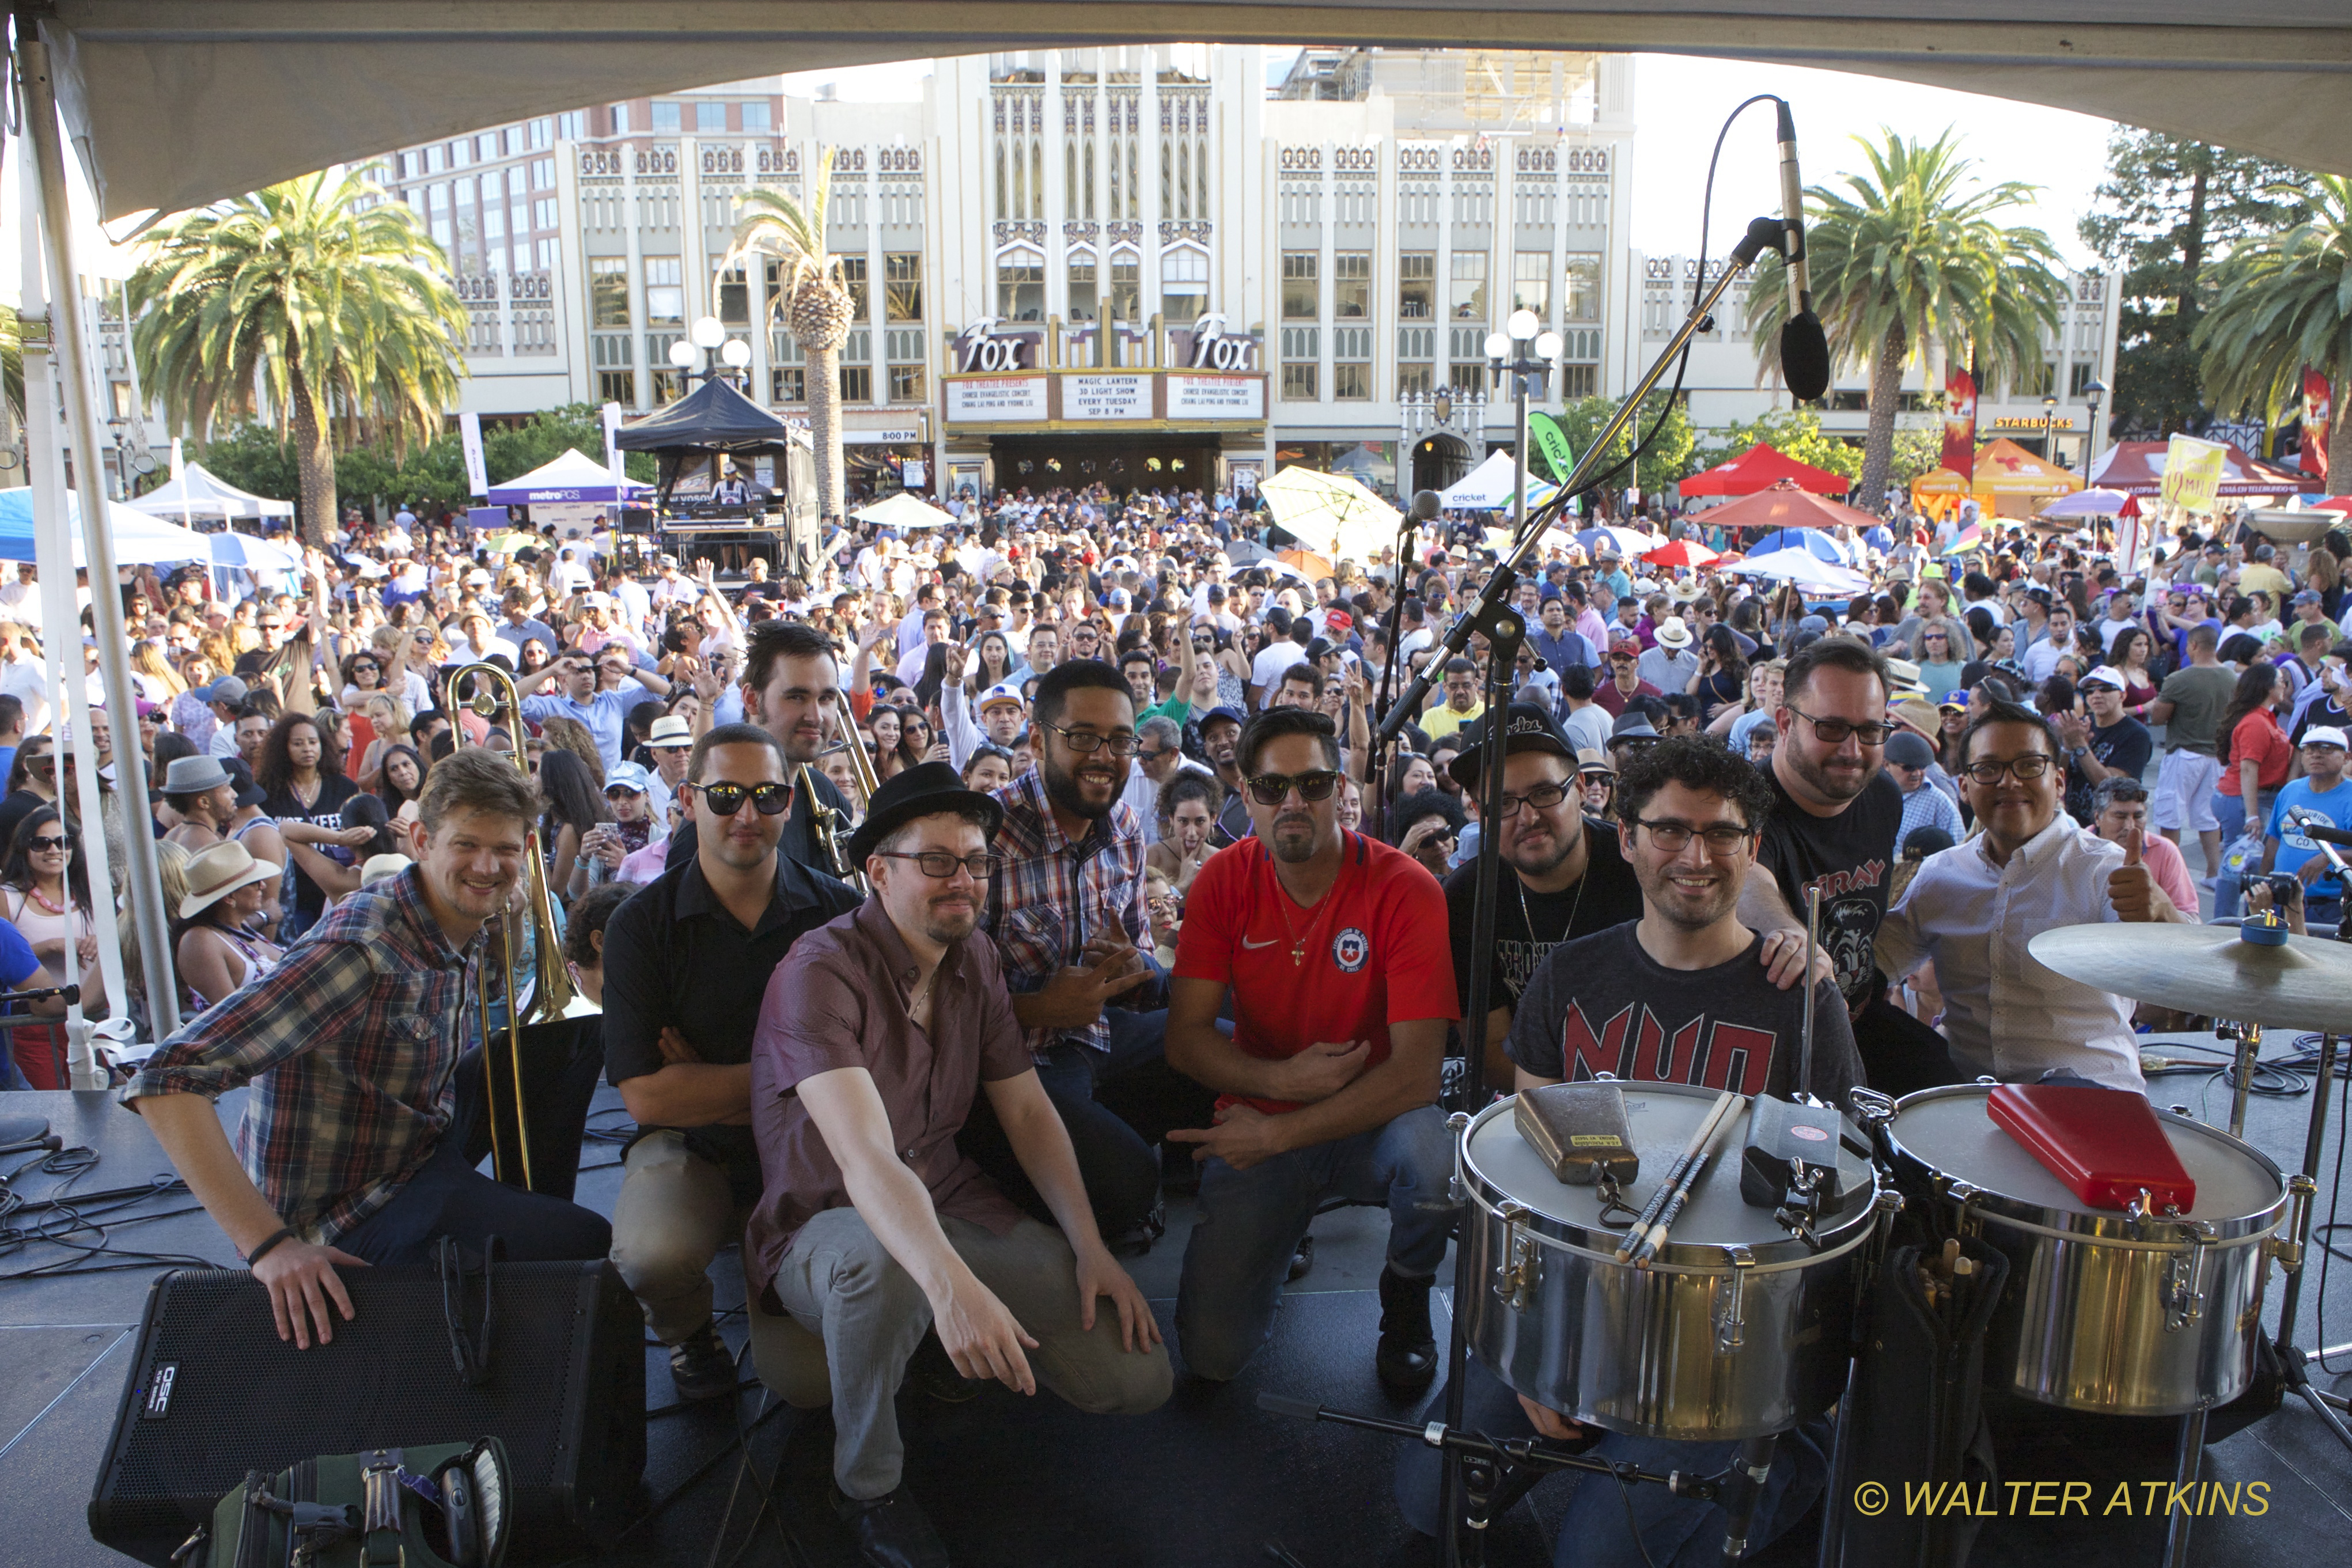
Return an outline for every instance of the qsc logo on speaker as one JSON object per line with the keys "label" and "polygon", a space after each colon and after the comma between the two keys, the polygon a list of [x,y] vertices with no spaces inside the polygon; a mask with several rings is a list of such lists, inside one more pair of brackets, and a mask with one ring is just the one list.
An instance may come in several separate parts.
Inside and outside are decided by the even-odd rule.
{"label": "qsc logo on speaker", "polygon": [[153,1373],[142,1413],[142,1419],[152,1420],[164,1418],[176,1383],[177,1363],[161,1363]]}

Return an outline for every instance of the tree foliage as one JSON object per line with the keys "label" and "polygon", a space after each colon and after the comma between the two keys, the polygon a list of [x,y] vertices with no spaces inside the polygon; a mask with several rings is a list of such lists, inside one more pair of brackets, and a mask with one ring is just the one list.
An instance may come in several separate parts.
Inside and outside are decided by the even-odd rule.
{"label": "tree foliage", "polygon": [[[1869,170],[1842,175],[1842,187],[1810,186],[1807,239],[1815,303],[1835,361],[1870,371],[1869,418],[1858,488],[1864,497],[1877,497],[1891,477],[1901,379],[1914,357],[1934,350],[1971,360],[1983,375],[2010,377],[2042,363],[2041,333],[2057,325],[2064,288],[2053,268],[2057,253],[2039,228],[2001,226],[1993,215],[2030,200],[2035,188],[2014,181],[1987,185],[1973,179],[1974,161],[1961,155],[1956,132],[1948,130],[1933,143],[1916,142],[1883,128],[1878,143],[1857,139]],[[1768,255],[1758,268],[1748,294],[1750,331],[1767,374],[1777,369],[1779,331],[1788,314],[1785,276],[1777,258]]]}
{"label": "tree foliage", "polygon": [[25,398],[25,374],[22,353],[22,327],[17,309],[0,303],[0,401],[16,422],[22,425]]}
{"label": "tree foliage", "polygon": [[2292,226],[2307,216],[2308,207],[2295,191],[2308,177],[2286,165],[2157,132],[2118,127],[2108,139],[2106,177],[2095,191],[2096,208],[2078,223],[2077,235],[2109,266],[2120,293],[2118,364],[2110,406],[2116,437],[2153,437],[2204,428],[2208,399],[2195,336],[2199,320],[2216,290],[2212,259],[2242,238]]}
{"label": "tree foliage", "polygon": [[[1691,471],[1697,436],[1684,401],[1668,402],[1664,393],[1654,390],[1645,400],[1638,416],[1614,441],[1607,453],[1607,464],[1614,464],[1632,451],[1638,439],[1648,435],[1663,415],[1664,424],[1631,474],[1621,475],[1608,482],[1607,489],[1620,489],[1635,485],[1647,496],[1680,479]],[[1557,417],[1580,463],[1621,406],[1621,400],[1596,395],[1568,403]]]}
{"label": "tree foliage", "polygon": [[[2310,180],[2307,218],[2284,232],[2254,235],[2242,241],[2212,269],[2215,289],[2191,339],[2211,403],[2223,413],[2251,411],[2272,422],[2303,396],[2302,371],[2315,369],[2340,388],[2352,374],[2352,180],[2319,174]],[[2330,434],[2330,475],[2352,474],[2352,422],[2338,415]]]}
{"label": "tree foliage", "polygon": [[855,321],[855,297],[845,282],[840,254],[831,249],[825,233],[835,151],[827,147],[818,161],[812,190],[805,203],[773,186],[757,185],[736,198],[741,213],[733,243],[718,266],[721,272],[765,255],[778,259],[780,285],[771,292],[771,308],[790,331],[807,357],[805,382],[814,451],[814,475],[822,515],[836,519],[844,513],[845,471],[839,388],[839,353]]}

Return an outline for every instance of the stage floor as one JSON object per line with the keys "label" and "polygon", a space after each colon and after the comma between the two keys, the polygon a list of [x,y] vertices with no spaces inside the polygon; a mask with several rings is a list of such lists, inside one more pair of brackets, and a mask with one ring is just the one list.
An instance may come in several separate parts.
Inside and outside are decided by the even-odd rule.
{"label": "stage floor", "polygon": [[[995,1385],[961,1405],[902,1395],[909,1480],[962,1568],[1096,1563],[1201,1568],[1265,1565],[1277,1542],[1307,1568],[1419,1568],[1440,1561],[1435,1546],[1405,1527],[1390,1492],[1395,1438],[1261,1413],[1254,1396],[1265,1389],[1391,1418],[1409,1418],[1420,1404],[1388,1397],[1370,1367],[1386,1219],[1375,1210],[1345,1209],[1318,1220],[1315,1269],[1290,1289],[1272,1344],[1238,1381],[1222,1389],[1183,1381],[1162,1411],[1136,1419],[1086,1418],[1045,1394],[1027,1401]],[[83,1511],[126,1377],[134,1331],[155,1264],[48,1278],[21,1278],[27,1269],[76,1262],[67,1247],[41,1242],[0,1256],[0,1568],[119,1568],[129,1561],[89,1539]],[[851,1563],[854,1556],[823,1501],[831,1436],[826,1419],[777,1408],[755,1388],[726,1403],[676,1408],[663,1354],[648,1350],[648,1498],[667,1502],[590,1562],[657,1568]],[[2352,1529],[2352,1461],[2298,1401],[2208,1451],[2208,1479],[2268,1483],[2263,1513],[2204,1520],[2192,1541],[2191,1563],[2219,1568],[2310,1568]],[[1972,1563],[2098,1568],[2158,1561],[2159,1531],[2097,1518],[1986,1520]],[[133,1185],[165,1169],[142,1124],[100,1095],[26,1094],[0,1098],[0,1110],[47,1115],[68,1144],[95,1148],[102,1158],[74,1184],[84,1194]],[[233,1263],[225,1239],[183,1192],[114,1215],[110,1246]],[[1569,1480],[1551,1479],[1488,1531],[1492,1563],[1544,1564]],[[2322,1292],[2315,1257],[2300,1312],[2304,1344],[2352,1342],[2352,1265],[2336,1264]],[[2308,1095],[2252,1102],[2249,1139],[2286,1168],[2299,1167]],[[1167,1331],[1191,1207],[1172,1202],[1169,1235],[1132,1267]],[[2083,1453],[2042,1457],[2043,1476],[2133,1479],[2168,1479],[2170,1466]],[[614,1145],[591,1142],[584,1156],[580,1199],[609,1214],[618,1184]],[[1819,1512],[1755,1561],[1790,1568],[1811,1560]],[[2341,1169],[2332,1134],[2315,1220],[2324,1224]],[[717,1267],[721,1303],[740,1303],[740,1278],[731,1252]],[[32,1172],[16,1183],[20,1196],[43,1197],[60,1179]],[[2159,1085],[2158,1100],[2200,1102],[2197,1080]],[[2352,1387],[2349,1355],[2319,1384],[2339,1394]],[[616,1125],[617,1095],[603,1089],[597,1125]],[[744,1342],[740,1315],[721,1325],[731,1346]],[[751,1427],[748,1469],[738,1451],[739,1422]],[[2223,1119],[2228,1096],[2216,1087],[2205,1108]]]}

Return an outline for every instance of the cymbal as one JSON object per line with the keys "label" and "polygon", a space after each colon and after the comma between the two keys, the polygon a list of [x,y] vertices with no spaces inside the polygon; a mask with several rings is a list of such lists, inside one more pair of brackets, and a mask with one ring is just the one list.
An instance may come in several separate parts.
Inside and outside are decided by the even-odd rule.
{"label": "cymbal", "polygon": [[2098,923],[2055,928],[2040,932],[2028,942],[2032,958],[2062,975],[2136,1001],[2268,1027],[2352,1033],[2352,945],[2292,935],[2283,946],[2263,946],[2242,941],[2235,927],[2164,923]]}

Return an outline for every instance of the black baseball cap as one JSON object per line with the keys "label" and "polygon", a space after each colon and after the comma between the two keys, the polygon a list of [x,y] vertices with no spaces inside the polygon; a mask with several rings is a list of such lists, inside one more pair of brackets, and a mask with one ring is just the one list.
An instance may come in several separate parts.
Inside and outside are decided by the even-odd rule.
{"label": "black baseball cap", "polygon": [[[1544,752],[1575,763],[1575,752],[1560,727],[1545,709],[1533,703],[1516,702],[1505,710],[1505,756],[1528,752]],[[1447,765],[1450,775],[1466,790],[1478,788],[1483,753],[1483,721],[1461,728],[1465,748]]]}

